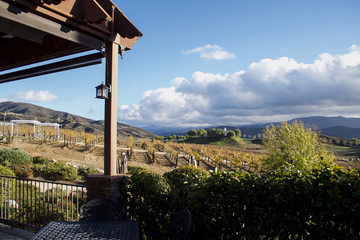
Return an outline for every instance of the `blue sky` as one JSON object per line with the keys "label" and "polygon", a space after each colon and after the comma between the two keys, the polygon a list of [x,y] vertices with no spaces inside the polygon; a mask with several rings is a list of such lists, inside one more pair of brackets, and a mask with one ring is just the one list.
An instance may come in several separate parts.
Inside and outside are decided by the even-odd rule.
{"label": "blue sky", "polygon": [[[293,118],[313,115],[360,117],[360,0],[301,0],[212,0],[180,1],[158,0],[151,1],[139,0],[124,1],[114,0],[115,3],[144,35],[134,46],[132,50],[125,53],[124,58],[119,64],[119,76],[118,121],[141,127],[154,125],[161,126],[179,126],[234,125],[285,120]],[[100,65],[3,84],[0,88],[0,100],[26,102],[95,119],[103,119],[104,111],[104,102],[94,98],[96,86],[104,80],[104,63]]]}

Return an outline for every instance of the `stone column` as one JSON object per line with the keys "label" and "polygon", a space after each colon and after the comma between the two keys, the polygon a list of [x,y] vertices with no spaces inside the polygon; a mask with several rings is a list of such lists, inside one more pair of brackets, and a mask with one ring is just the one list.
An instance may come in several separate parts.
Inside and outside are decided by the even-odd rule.
{"label": "stone column", "polygon": [[87,193],[87,199],[88,201],[96,198],[104,198],[113,200],[117,202],[121,195],[120,186],[120,184],[124,177],[127,176],[129,177],[131,175],[127,175],[122,174],[113,176],[105,175],[90,175],[86,177]]}

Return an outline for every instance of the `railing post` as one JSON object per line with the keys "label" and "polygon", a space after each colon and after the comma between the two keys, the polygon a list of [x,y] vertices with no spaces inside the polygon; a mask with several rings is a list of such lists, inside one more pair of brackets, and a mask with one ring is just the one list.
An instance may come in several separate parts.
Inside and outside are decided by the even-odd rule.
{"label": "railing post", "polygon": [[[0,198],[2,203],[0,207],[1,209],[0,219],[13,222],[14,223],[29,227],[35,230],[37,230],[47,224],[46,219],[57,219],[55,217],[60,213],[66,214],[68,220],[78,220],[78,215],[79,209],[77,208],[75,214],[75,206],[79,207],[81,204],[79,201],[85,202],[84,195],[84,186],[69,184],[56,183],[48,181],[36,180],[2,176],[0,181],[1,185],[1,196]],[[58,186],[61,186],[61,193],[63,193],[63,186],[66,186],[66,192],[61,197],[61,204],[58,203]],[[74,201],[74,193],[76,193],[76,204]],[[53,200],[55,196],[56,201]],[[79,194],[79,188],[81,191]]]}
{"label": "railing post", "polygon": [[121,158],[121,162],[120,173],[122,174],[126,174],[128,172],[127,161],[127,157],[125,153],[122,153]]}

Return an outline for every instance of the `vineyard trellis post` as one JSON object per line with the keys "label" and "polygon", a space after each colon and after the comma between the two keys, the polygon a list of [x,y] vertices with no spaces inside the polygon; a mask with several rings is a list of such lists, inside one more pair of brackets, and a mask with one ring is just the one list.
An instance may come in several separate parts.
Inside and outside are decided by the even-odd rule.
{"label": "vineyard trellis post", "polygon": [[128,172],[127,157],[125,153],[122,153],[121,158],[121,164],[120,173],[122,174],[126,174]]}

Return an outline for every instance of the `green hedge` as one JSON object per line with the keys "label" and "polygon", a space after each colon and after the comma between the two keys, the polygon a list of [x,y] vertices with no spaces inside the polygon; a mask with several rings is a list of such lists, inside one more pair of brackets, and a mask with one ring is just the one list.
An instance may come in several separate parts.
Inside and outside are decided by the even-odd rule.
{"label": "green hedge", "polygon": [[131,178],[127,178],[125,182],[126,186],[122,187],[123,192],[123,196],[129,194],[123,203],[124,206],[129,206],[129,209],[131,216],[139,221],[143,228],[149,231],[160,231],[164,230],[164,222],[168,222],[169,218],[169,213],[171,201],[169,201],[168,194],[170,190],[170,186],[169,185],[162,176],[141,168],[135,168]]}
{"label": "green hedge", "polygon": [[251,174],[244,174],[237,172],[214,172],[209,175],[200,170],[189,168],[179,169],[161,176],[147,171],[138,171],[124,181],[128,192],[124,204],[128,205],[128,213],[131,218],[139,220],[144,231],[160,231],[168,227],[170,216],[180,208],[188,208],[192,214],[192,221],[190,239],[360,239],[360,187],[359,172],[352,171],[345,172],[336,167],[325,167],[320,170],[315,170],[305,175],[299,172],[275,173],[271,175],[261,177]]}

